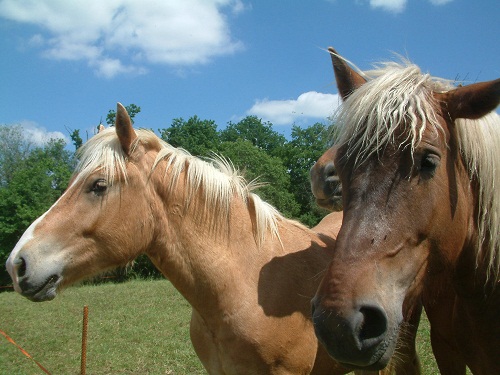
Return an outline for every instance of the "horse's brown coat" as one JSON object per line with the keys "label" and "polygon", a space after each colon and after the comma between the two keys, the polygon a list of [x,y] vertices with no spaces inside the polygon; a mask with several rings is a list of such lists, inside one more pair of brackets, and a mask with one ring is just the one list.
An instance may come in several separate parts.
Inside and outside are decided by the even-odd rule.
{"label": "horse's brown coat", "polygon": [[[333,259],[314,299],[314,321],[317,334],[333,356],[341,362],[354,364],[361,368],[382,368],[391,355],[404,310],[403,301],[422,299],[431,324],[431,341],[442,374],[465,374],[466,364],[477,375],[500,373],[500,291],[498,279],[499,249],[491,244],[497,239],[488,235],[499,231],[486,225],[482,235],[478,228],[481,220],[498,225],[498,207],[493,201],[491,188],[480,186],[489,182],[477,178],[480,169],[498,173],[497,169],[475,162],[457,134],[465,126],[482,127],[496,137],[500,129],[498,115],[491,113],[500,101],[500,80],[480,83],[459,88],[433,91],[433,87],[443,87],[424,76],[418,77],[413,66],[414,79],[419,81],[412,89],[423,94],[413,101],[391,97],[392,92],[370,92],[371,87],[381,87],[376,80],[388,80],[388,75],[381,74],[360,84],[360,80],[352,81],[351,76],[358,76],[335,51],[331,49],[339,90],[351,111],[358,111],[356,119],[362,119],[361,100],[372,101],[389,96],[398,107],[377,124],[373,122],[391,107],[381,100],[372,105],[379,110],[366,115],[364,122],[349,123],[351,113],[345,110],[341,116],[348,126],[357,126],[348,139],[344,139],[330,151],[342,185],[344,219],[338,236]],[[424,103],[432,109],[426,125],[422,127]],[[336,347],[339,336],[349,337],[350,346]],[[482,153],[484,145],[477,141],[475,153]],[[320,187],[315,190],[321,200],[327,198]],[[477,122],[457,121],[458,118],[477,119]],[[487,147],[499,148],[498,143]],[[355,94],[361,89],[363,97]],[[396,123],[386,119],[399,119]],[[369,139],[372,134],[378,139]]]}

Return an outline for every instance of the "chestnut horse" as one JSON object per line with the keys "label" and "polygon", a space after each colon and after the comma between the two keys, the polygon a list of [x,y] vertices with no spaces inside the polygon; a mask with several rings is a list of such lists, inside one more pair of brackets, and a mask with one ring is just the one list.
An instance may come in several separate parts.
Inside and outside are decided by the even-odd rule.
{"label": "chestnut horse", "polygon": [[343,102],[337,117],[340,133],[336,144],[334,164],[342,185],[343,220],[332,261],[313,300],[313,321],[317,336],[331,355],[341,363],[365,369],[383,368],[393,353],[405,310],[404,302],[415,303],[421,298],[431,325],[431,341],[438,365],[442,374],[465,374],[467,365],[474,374],[500,374],[500,253],[500,118],[494,111],[500,101],[500,79],[456,88],[446,81],[421,73],[418,67],[407,62],[382,64],[378,69],[364,73],[355,71],[334,50],[330,49],[337,83]]}
{"label": "chestnut horse", "polygon": [[117,110],[116,126],[105,130],[92,138],[81,148],[79,164],[67,190],[52,207],[29,227],[7,260],[7,268],[13,280],[15,290],[33,301],[51,300],[63,288],[81,279],[130,262],[140,254],[145,254],[192,305],[191,339],[196,352],[207,371],[211,374],[343,374],[349,371],[335,362],[317,342],[310,316],[310,301],[329,262],[341,219],[340,214],[328,216],[317,228],[320,234],[282,216],[273,208],[251,192],[253,186],[244,182],[227,161],[221,160],[209,163],[170,146],[147,130],[133,130],[127,111],[119,104]]}
{"label": "chestnut horse", "polygon": [[342,187],[334,161],[337,150],[337,146],[332,146],[318,159],[310,170],[311,190],[315,198],[317,204],[322,207],[332,211],[342,211]]}
{"label": "chestnut horse", "polygon": [[[337,146],[332,146],[318,159],[310,171],[311,183],[311,189],[318,205],[332,211],[342,211],[342,187],[338,173],[334,161],[337,150]],[[404,323],[404,328],[400,331],[399,340],[404,343],[405,350],[411,353],[416,351],[416,337],[420,320],[422,308],[421,300],[417,298],[411,297],[405,304],[403,309]],[[419,373],[419,362],[415,362],[413,372],[408,371],[408,374],[413,373]],[[401,347],[396,350],[401,351]]]}

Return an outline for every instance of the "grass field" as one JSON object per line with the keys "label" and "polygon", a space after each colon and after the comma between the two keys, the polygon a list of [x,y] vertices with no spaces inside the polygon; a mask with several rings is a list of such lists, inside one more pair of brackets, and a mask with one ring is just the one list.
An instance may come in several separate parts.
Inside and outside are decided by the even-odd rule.
{"label": "grass field", "polygon": [[[191,346],[189,335],[190,306],[166,280],[145,281],[137,280],[119,284],[105,284],[97,286],[71,287],[51,302],[33,303],[13,292],[0,293],[0,330],[6,333],[52,374],[80,374],[83,305],[88,305],[89,311],[87,364],[87,374],[205,374]],[[34,362],[23,355],[21,351],[0,335],[0,374],[44,374]],[[418,348],[422,365],[423,374],[438,374],[429,343],[429,327],[424,317],[420,326],[418,341]]]}

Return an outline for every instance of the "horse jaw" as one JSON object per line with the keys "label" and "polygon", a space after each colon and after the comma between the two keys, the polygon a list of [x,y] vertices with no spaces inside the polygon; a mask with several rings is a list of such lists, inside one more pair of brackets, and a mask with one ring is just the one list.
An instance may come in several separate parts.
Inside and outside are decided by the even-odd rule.
{"label": "horse jaw", "polygon": [[[30,300],[37,302],[52,300],[56,297],[58,289],[63,279],[62,274],[63,269],[61,259],[53,255],[52,249],[54,245],[46,242],[39,244],[34,234],[37,225],[43,218],[45,214],[30,225],[16,245],[7,260],[6,265],[7,270],[13,282],[14,290]],[[28,250],[34,245],[38,247],[36,253]],[[36,267],[32,266],[36,263]]]}

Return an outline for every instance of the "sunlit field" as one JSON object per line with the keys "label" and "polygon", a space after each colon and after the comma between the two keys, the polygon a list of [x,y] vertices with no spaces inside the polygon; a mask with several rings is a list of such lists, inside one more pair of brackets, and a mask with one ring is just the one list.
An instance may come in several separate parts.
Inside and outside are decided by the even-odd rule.
{"label": "sunlit field", "polygon": [[[189,335],[190,306],[167,280],[135,280],[124,283],[80,286],[69,288],[51,302],[33,303],[13,292],[0,293],[0,331],[4,332],[52,374],[80,374],[83,306],[88,305],[89,312],[88,325],[87,374],[206,374],[191,345]],[[0,334],[0,374],[44,374],[34,361],[28,358],[15,346]],[[419,328],[418,347],[423,374],[439,374],[429,345],[429,328],[427,320],[423,318]]]}

